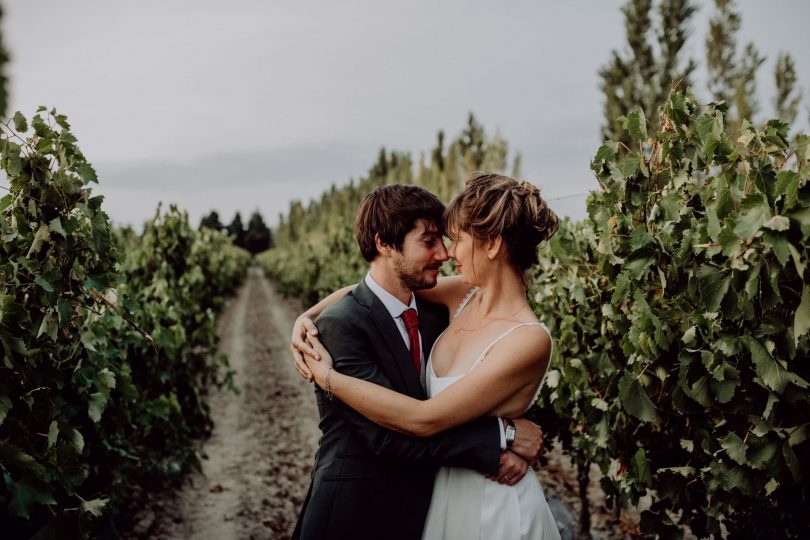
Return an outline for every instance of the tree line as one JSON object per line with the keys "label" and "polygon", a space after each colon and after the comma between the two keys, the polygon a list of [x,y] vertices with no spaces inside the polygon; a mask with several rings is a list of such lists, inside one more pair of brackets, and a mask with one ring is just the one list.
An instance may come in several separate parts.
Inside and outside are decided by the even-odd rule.
{"label": "tree line", "polygon": [[260,213],[256,210],[252,213],[246,229],[243,224],[240,212],[237,211],[231,222],[227,225],[222,224],[217,211],[213,210],[201,219],[199,230],[205,228],[225,233],[233,238],[233,243],[255,255],[273,247],[273,237],[271,229],[266,225]]}
{"label": "tree line", "polygon": [[[644,110],[653,122],[657,121],[658,107],[665,102],[674,85],[682,91],[694,86],[693,76],[699,62],[685,55],[685,46],[691,33],[690,25],[698,8],[694,2],[687,0],[628,0],[622,8],[626,33],[625,48],[613,50],[608,61],[600,70],[600,87],[604,95],[603,118],[601,136],[603,140],[616,140],[626,144],[630,141],[621,119],[634,110]],[[707,88],[703,97],[708,101],[723,102],[725,123],[735,131],[739,130],[744,120],[756,120],[762,111],[757,89],[757,75],[766,60],[753,41],[740,46],[739,35],[743,17],[734,0],[714,0],[708,32],[704,39],[705,64],[708,72]],[[795,62],[789,52],[781,51],[773,67],[776,92],[772,105],[772,116],[791,125],[797,120],[803,94],[797,76]],[[810,107],[807,118],[810,123]]]}
{"label": "tree line", "polygon": [[358,279],[366,265],[357,248],[354,236],[354,214],[363,197],[378,186],[395,183],[414,184],[423,186],[447,202],[461,189],[466,178],[472,171],[484,169],[510,172],[520,177],[520,154],[510,157],[507,143],[499,134],[489,135],[471,112],[466,124],[459,134],[448,141],[443,130],[438,132],[435,145],[427,151],[420,154],[416,165],[411,153],[381,149],[376,160],[365,175],[340,187],[334,184],[317,199],[305,204],[299,200],[292,201],[286,214],[281,216],[274,233],[275,247],[257,258],[276,280],[284,292],[311,302],[331,291]]}

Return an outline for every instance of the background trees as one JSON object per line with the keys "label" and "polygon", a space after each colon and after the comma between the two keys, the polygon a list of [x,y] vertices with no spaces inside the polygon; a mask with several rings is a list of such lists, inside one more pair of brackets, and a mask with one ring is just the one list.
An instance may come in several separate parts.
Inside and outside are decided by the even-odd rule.
{"label": "background trees", "polygon": [[254,255],[272,247],[273,243],[271,230],[265,223],[258,210],[254,211],[249,219],[247,229],[243,226],[241,215],[238,211],[228,226],[222,225],[217,211],[213,210],[201,219],[199,230],[205,228],[220,232],[224,232],[233,238],[234,245],[245,249]]}
{"label": "background trees", "polygon": [[[639,108],[653,123],[657,122],[657,109],[666,99],[674,83],[682,91],[693,85],[692,76],[698,64],[694,59],[684,57],[683,51],[690,32],[689,25],[696,11],[696,5],[688,0],[628,0],[622,9],[624,15],[627,41],[625,48],[613,51],[609,60],[600,72],[602,90],[605,97],[602,139],[629,143],[622,119]],[[727,109],[724,116],[727,125],[738,131],[744,119],[754,120],[759,118],[761,106],[757,93],[756,78],[760,68],[766,61],[754,43],[748,42],[741,49],[738,45],[738,34],[743,20],[733,0],[715,0],[707,34],[704,39],[705,61],[708,76],[706,88],[708,100],[725,102]],[[773,103],[773,114],[787,122],[795,120],[801,98],[793,60],[789,53],[783,51],[775,61],[774,68],[777,93]],[[695,89],[696,95],[702,95],[701,89]]]}

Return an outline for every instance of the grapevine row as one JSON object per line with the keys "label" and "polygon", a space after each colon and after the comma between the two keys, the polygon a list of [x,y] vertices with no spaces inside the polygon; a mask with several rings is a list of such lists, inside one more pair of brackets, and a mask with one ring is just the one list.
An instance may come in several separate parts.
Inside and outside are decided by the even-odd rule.
{"label": "grapevine row", "polygon": [[1,165],[10,183],[10,192],[0,199],[1,254],[0,267],[0,441],[0,526],[14,538],[56,532],[81,537],[99,531],[98,515],[114,516],[137,493],[199,467],[198,442],[211,428],[205,393],[211,383],[227,383],[227,361],[216,357],[215,316],[244,275],[250,257],[219,232],[191,229],[187,215],[173,207],[149,220],[142,235],[112,229],[100,196],[93,195],[90,185],[97,182],[96,173],[80,151],[65,116],[40,108],[29,124],[19,112],[0,137]]}

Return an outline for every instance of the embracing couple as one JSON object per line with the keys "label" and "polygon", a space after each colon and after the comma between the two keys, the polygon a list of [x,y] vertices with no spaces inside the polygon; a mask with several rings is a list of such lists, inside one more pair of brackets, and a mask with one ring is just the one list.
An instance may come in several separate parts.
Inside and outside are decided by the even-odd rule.
{"label": "embracing couple", "polygon": [[[367,195],[358,209],[355,226],[357,241],[370,269],[361,283],[335,292],[299,317],[293,330],[292,348],[299,373],[315,383],[322,435],[308,492],[293,537],[304,540],[341,539],[547,539],[560,537],[536,475],[525,473],[542,451],[542,431],[521,416],[535,402],[550,359],[553,343],[546,327],[538,322],[527,301],[526,271],[537,262],[537,246],[557,232],[557,220],[532,184],[491,173],[476,173],[447,208],[432,194],[414,185],[387,185]],[[440,266],[451,256],[456,262],[458,276],[438,278]],[[447,249],[443,241],[443,233],[452,240]]]}

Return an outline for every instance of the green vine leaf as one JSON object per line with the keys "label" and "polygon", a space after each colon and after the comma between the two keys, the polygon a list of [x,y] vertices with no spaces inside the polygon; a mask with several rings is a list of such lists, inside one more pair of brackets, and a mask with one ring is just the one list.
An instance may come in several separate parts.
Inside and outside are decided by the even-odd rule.
{"label": "green vine leaf", "polygon": [[92,499],[94,500],[85,501],[81,503],[81,512],[89,514],[96,518],[101,516],[109,501],[109,499],[107,498]]}
{"label": "green vine leaf", "polygon": [[745,209],[738,217],[734,232],[738,237],[749,240],[754,236],[771,217],[771,213],[767,203],[762,196],[752,194],[745,199],[742,204]]}
{"label": "green vine leaf", "polygon": [[50,423],[48,434],[48,449],[52,448],[57,441],[59,432],[58,424],[55,420]]}
{"label": "green vine leaf", "polygon": [[723,299],[727,292],[730,284],[731,276],[727,275],[717,268],[709,265],[704,265],[699,267],[696,273],[698,287],[700,298],[706,310],[710,312],[717,312]]}
{"label": "green vine leaf", "polygon": [[98,423],[104,410],[106,407],[108,400],[104,394],[100,392],[96,392],[89,396],[88,407],[88,415],[93,422]]}
{"label": "green vine leaf", "polygon": [[624,121],[624,127],[628,132],[630,136],[634,141],[641,142],[645,142],[647,138],[646,118],[642,110],[631,112]]}
{"label": "green vine leaf", "polygon": [[29,250],[25,257],[30,258],[34,254],[38,253],[41,249],[44,243],[50,242],[49,228],[47,224],[42,223],[37,230],[36,234],[35,234]]}
{"label": "green vine leaf", "polygon": [[620,398],[625,410],[637,418],[645,422],[660,423],[660,418],[655,406],[637,380],[631,377],[625,377],[620,380],[619,384]]}
{"label": "green vine leaf", "polygon": [[795,314],[793,326],[794,345],[798,347],[800,338],[810,330],[810,286],[804,285],[802,295],[801,302]]}
{"label": "green vine leaf", "polygon": [[741,465],[746,464],[746,447],[741,438],[733,432],[727,434],[721,443],[722,448],[723,448],[732,460]]}
{"label": "green vine leaf", "polygon": [[14,113],[13,119],[14,128],[17,132],[21,133],[25,133],[28,129],[28,124],[26,118],[21,114],[22,113],[18,111]]}
{"label": "green vine leaf", "polygon": [[55,505],[56,501],[53,496],[53,490],[44,482],[32,479],[17,481],[12,480],[8,473],[4,473],[5,485],[11,497],[11,502],[10,506],[11,514],[23,518],[29,518],[31,510],[38,505]]}
{"label": "green vine leaf", "polygon": [[743,340],[746,344],[750,352],[752,361],[755,365],[757,374],[760,377],[767,388],[780,394],[783,392],[790,380],[784,367],[777,359],[774,359],[764,346],[756,339],[750,336],[744,336]]}
{"label": "green vine leaf", "polygon": [[644,448],[639,448],[633,456],[632,465],[632,470],[637,481],[645,485],[649,485],[651,481],[651,475],[649,461],[646,456]]}
{"label": "green vine leaf", "polygon": [[77,454],[81,454],[83,451],[85,443],[82,434],[78,430],[74,428],[71,431],[70,445],[73,447]]}
{"label": "green vine leaf", "polygon": [[789,228],[789,219],[783,216],[776,215],[769,220],[763,224],[763,227],[776,231],[787,231]]}
{"label": "green vine leaf", "polygon": [[[12,407],[12,403],[8,396],[0,396],[0,427],[2,425]],[[0,323],[2,320],[0,317]]]}

